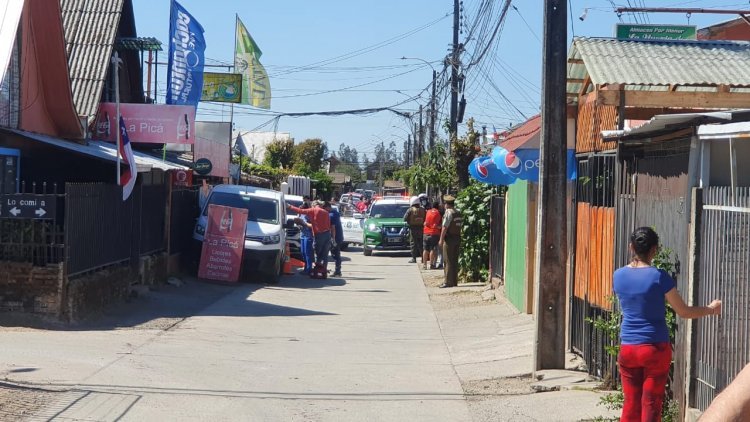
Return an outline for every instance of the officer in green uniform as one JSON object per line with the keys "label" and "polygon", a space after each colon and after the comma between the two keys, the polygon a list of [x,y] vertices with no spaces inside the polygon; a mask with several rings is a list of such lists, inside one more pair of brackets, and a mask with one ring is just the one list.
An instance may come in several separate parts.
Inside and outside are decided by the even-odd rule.
{"label": "officer in green uniform", "polygon": [[411,248],[412,259],[408,262],[412,263],[416,263],[416,257],[422,257],[423,235],[423,229],[426,213],[425,209],[421,207],[419,197],[413,196],[410,201],[410,206],[402,219],[410,226]]}
{"label": "officer in green uniform", "polygon": [[458,280],[458,261],[460,249],[460,235],[462,219],[461,215],[455,208],[455,198],[449,195],[444,197],[445,206],[446,210],[443,218],[442,229],[439,244],[443,251],[445,282],[439,286],[441,288],[457,286]]}

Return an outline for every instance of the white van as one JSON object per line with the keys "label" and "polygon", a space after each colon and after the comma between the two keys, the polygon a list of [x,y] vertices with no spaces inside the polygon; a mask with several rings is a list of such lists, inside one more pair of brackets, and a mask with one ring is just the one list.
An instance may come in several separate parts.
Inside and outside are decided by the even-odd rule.
{"label": "white van", "polygon": [[259,272],[265,274],[268,282],[277,283],[282,275],[285,252],[286,238],[286,205],[283,193],[276,191],[248,186],[232,185],[218,185],[212,189],[211,193],[196,223],[192,239],[202,243],[207,224],[208,209],[211,204],[248,209],[242,269],[239,277],[243,280],[255,278]]}

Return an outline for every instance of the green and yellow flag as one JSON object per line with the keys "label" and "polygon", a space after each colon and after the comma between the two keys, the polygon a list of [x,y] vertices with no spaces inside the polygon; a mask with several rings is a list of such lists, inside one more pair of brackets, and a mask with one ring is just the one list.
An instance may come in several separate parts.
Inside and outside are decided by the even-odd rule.
{"label": "green and yellow flag", "polygon": [[259,61],[262,52],[253,39],[244,25],[238,16],[236,22],[236,35],[235,58],[234,64],[236,73],[242,74],[243,81],[241,102],[259,108],[270,109],[271,93],[271,89],[269,79],[266,71]]}

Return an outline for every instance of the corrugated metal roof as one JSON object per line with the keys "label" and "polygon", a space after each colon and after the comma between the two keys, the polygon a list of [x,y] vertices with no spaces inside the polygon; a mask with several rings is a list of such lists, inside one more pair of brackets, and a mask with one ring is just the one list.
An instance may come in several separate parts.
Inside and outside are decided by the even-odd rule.
{"label": "corrugated metal roof", "polygon": [[63,26],[65,31],[66,49],[74,102],[79,116],[94,116],[97,112],[112,51],[122,11],[124,0],[60,0],[63,18]]}
{"label": "corrugated metal roof", "polygon": [[[568,79],[584,79],[589,75],[593,84],[626,84],[630,90],[639,86],[643,89],[663,90],[670,85],[681,85],[680,90],[698,90],[702,88],[685,87],[692,85],[727,85],[733,87],[750,87],[750,42],[736,41],[710,41],[622,40],[607,38],[575,38],[568,56]],[[569,82],[566,89],[570,93],[578,93],[581,87],[580,82]],[[654,86],[649,89],[643,86]]]}

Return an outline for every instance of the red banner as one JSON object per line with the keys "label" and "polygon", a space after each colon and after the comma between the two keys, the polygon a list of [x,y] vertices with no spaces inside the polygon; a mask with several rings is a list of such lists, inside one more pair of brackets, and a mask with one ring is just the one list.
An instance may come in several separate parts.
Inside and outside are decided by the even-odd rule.
{"label": "red banner", "polygon": [[[138,143],[155,143],[194,144],[195,138],[195,107],[191,106],[152,104],[140,104],[120,103],[120,110],[131,142]],[[101,103],[95,126],[95,139],[116,142],[117,132],[113,129],[118,127],[116,113],[116,103]]]}
{"label": "red banner", "polygon": [[208,220],[204,238],[198,276],[207,279],[236,282],[239,278],[244,248],[245,230],[248,214],[247,209],[227,207],[211,204],[208,209]]}

